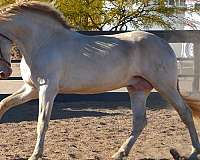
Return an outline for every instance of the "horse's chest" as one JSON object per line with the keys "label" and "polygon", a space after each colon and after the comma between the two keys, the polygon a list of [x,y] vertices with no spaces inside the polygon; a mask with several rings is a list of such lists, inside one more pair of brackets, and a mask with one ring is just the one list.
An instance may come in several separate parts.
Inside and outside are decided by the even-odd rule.
{"label": "horse's chest", "polygon": [[33,85],[33,83],[31,79],[31,71],[27,64],[26,63],[23,57],[20,64],[21,75],[23,79],[24,82],[30,85]]}

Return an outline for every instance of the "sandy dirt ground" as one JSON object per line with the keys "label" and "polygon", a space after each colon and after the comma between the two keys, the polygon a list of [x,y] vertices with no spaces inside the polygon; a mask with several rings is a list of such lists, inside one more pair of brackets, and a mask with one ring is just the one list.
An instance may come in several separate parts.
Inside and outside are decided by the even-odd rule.
{"label": "sandy dirt ground", "polygon": [[[115,153],[128,136],[130,133],[132,124],[131,119],[132,115],[129,104],[123,103],[109,103],[81,102],[75,103],[55,103],[48,131],[46,137],[44,155],[44,160],[109,160],[111,156]],[[175,111],[168,108],[162,109],[154,107],[147,110],[148,124],[139,138],[130,154],[129,160],[158,160],[173,159],[169,152],[170,148],[175,148],[183,155],[189,155],[190,151],[191,151],[189,134]],[[0,160],[25,160],[30,156],[34,148],[36,137],[36,133],[37,105],[34,103],[29,103],[13,109],[7,113],[0,122]]]}

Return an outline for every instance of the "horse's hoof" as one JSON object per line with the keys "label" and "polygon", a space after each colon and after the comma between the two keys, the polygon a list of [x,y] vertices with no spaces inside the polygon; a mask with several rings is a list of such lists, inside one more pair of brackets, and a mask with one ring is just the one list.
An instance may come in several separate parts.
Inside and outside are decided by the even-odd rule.
{"label": "horse's hoof", "polygon": [[112,157],[113,160],[127,160],[127,157],[125,153],[123,152],[119,152],[115,153]]}
{"label": "horse's hoof", "polygon": [[200,160],[200,156],[199,153],[195,152],[193,153],[192,153],[188,159],[189,160]]}
{"label": "horse's hoof", "polygon": [[42,157],[35,156],[31,156],[28,160],[42,160]]}
{"label": "horse's hoof", "polygon": [[180,159],[180,155],[177,151],[176,149],[170,149],[170,152],[172,156],[174,159],[175,160],[179,160]]}
{"label": "horse's hoof", "polygon": [[42,160],[42,158],[33,158],[31,157],[27,160]]}
{"label": "horse's hoof", "polygon": [[[189,159],[183,156],[180,156],[180,155],[176,149],[170,149],[170,152],[172,156],[174,159],[175,160],[187,160]],[[196,160],[198,159],[194,159],[192,160]]]}

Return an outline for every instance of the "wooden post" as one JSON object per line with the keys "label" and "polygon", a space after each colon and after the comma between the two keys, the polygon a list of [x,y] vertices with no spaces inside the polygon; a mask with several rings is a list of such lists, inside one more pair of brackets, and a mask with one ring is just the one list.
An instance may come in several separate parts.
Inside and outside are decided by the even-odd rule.
{"label": "wooden post", "polygon": [[200,47],[199,43],[194,43],[193,49],[194,59],[194,75],[195,75],[193,80],[192,87],[192,92],[199,92],[199,86],[200,88],[199,83],[200,75],[199,77],[200,73]]}

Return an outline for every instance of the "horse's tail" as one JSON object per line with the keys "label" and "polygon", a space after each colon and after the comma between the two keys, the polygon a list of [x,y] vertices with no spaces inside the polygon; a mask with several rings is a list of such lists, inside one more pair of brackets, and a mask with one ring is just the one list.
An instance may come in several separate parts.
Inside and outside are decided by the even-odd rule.
{"label": "horse's tail", "polygon": [[180,93],[179,86],[178,84],[177,87],[177,88],[179,92],[183,98],[184,100],[188,105],[192,111],[193,116],[195,120],[199,123],[200,123],[200,98],[197,97],[199,96],[192,94],[188,94]]}

